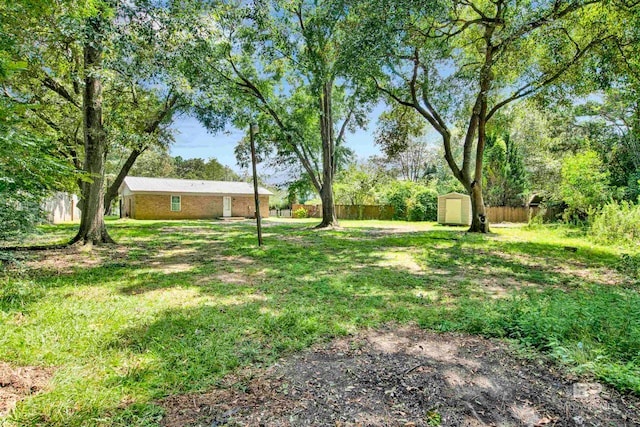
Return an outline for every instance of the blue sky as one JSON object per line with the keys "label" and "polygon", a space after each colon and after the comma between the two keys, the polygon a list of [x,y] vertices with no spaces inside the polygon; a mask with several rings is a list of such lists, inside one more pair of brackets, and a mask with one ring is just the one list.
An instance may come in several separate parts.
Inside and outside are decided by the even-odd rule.
{"label": "blue sky", "polygon": [[[174,122],[172,127],[175,131],[175,141],[170,150],[171,155],[186,158],[202,158],[206,160],[212,157],[217,159],[221,163],[230,167],[236,171],[240,170],[235,161],[234,150],[235,144],[245,135],[243,131],[231,127],[227,132],[212,135],[195,118],[188,116],[180,116]],[[361,129],[352,134],[348,134],[346,138],[347,145],[354,150],[359,159],[364,159],[372,155],[381,153],[374,143],[373,135],[378,117],[385,109],[384,104],[378,104],[371,113],[367,129]]]}

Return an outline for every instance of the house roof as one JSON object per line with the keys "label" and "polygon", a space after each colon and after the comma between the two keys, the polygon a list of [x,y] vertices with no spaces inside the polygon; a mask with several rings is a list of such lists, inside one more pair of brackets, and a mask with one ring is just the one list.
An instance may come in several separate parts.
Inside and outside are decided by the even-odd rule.
{"label": "house roof", "polygon": [[[121,193],[126,185],[131,192],[183,193],[188,193],[238,195],[250,195],[254,194],[253,184],[243,182],[221,181],[191,180],[167,178],[153,178],[126,176],[120,188]],[[273,195],[273,193],[259,186],[258,191],[259,195]]]}

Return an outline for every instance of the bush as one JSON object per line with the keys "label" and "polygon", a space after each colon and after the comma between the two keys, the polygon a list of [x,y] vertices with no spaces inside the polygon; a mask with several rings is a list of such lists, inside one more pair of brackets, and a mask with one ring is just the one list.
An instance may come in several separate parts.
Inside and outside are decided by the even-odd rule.
{"label": "bush", "polygon": [[387,187],[383,189],[381,199],[382,203],[394,207],[394,212],[393,219],[398,220],[421,221],[435,221],[437,218],[437,192],[433,189],[422,184],[409,181],[394,181]]}
{"label": "bush", "polygon": [[408,213],[408,219],[411,221],[437,221],[437,200],[438,196],[436,191],[432,189],[424,189],[416,193],[409,202]]}
{"label": "bush", "polygon": [[308,218],[308,212],[305,208],[301,207],[302,208],[296,209],[293,213],[293,217],[296,218]]}
{"label": "bush", "polygon": [[542,206],[541,206],[538,212],[535,216],[531,216],[529,219],[528,223],[528,227],[533,228],[535,228],[544,224],[545,222],[545,216],[547,212],[547,211],[546,207]]}
{"label": "bush", "polygon": [[393,220],[407,220],[407,201],[411,198],[412,192],[412,182],[394,181],[386,190],[384,196],[382,197],[383,203],[392,206],[394,210]]}
{"label": "bush", "polygon": [[29,194],[21,194],[19,199],[14,199],[10,193],[3,191],[3,186],[0,184],[0,241],[19,238],[35,231],[35,225],[43,219],[43,214],[39,205],[40,200],[38,196],[33,196]]}
{"label": "bush", "polygon": [[595,215],[591,222],[590,234],[598,241],[606,244],[613,243],[628,245],[638,244],[640,241],[640,205],[624,201],[620,203],[610,202],[603,206],[599,213]]}
{"label": "bush", "polygon": [[563,217],[568,222],[575,221],[579,222],[587,220],[594,209],[605,203],[611,194],[609,186],[609,175],[597,153],[590,150],[573,155],[569,155],[564,158],[561,173],[561,181],[559,192],[562,199],[568,206]]}
{"label": "bush", "polygon": [[628,177],[628,185],[626,188],[624,197],[628,200],[640,200],[640,170],[633,173]]}

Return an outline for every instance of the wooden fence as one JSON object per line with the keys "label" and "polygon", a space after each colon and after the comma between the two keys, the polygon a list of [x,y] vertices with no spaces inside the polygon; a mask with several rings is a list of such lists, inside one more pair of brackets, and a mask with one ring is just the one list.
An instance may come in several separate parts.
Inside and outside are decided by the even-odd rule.
{"label": "wooden fence", "polygon": [[[336,214],[339,219],[389,220],[393,218],[394,210],[392,206],[358,205],[336,205]],[[494,223],[510,222],[515,223],[526,223],[539,212],[539,207],[487,207],[486,209],[489,222]],[[307,212],[309,217],[318,218],[322,217],[322,205],[309,205],[293,204],[291,211],[293,214],[297,209],[304,208]]]}
{"label": "wooden fence", "polygon": [[[352,219],[375,220],[388,220],[392,219],[394,212],[393,206],[363,205],[335,205],[337,219]],[[292,207],[292,213],[301,208],[304,208],[307,212],[309,217],[318,218],[322,217],[322,205],[308,205],[294,204]]]}
{"label": "wooden fence", "polygon": [[521,223],[528,223],[530,219],[535,216],[539,211],[539,207],[508,207],[502,206],[500,207],[487,207],[486,210],[489,223],[500,223],[504,222]]}

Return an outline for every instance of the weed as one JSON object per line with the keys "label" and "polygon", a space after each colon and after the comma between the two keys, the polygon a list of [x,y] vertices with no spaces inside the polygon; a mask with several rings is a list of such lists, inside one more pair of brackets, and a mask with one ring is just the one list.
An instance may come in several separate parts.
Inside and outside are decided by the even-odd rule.
{"label": "weed", "polygon": [[[7,422],[17,425],[156,425],[163,411],[153,403],[167,395],[204,391],[219,384],[223,376],[243,366],[263,366],[314,343],[387,322],[418,322],[421,326],[440,331],[453,330],[513,339],[532,351],[543,351],[581,372],[589,373],[621,389],[640,394],[640,297],[629,276],[638,254],[625,248],[630,258],[620,256],[622,247],[593,245],[581,229],[542,225],[533,228],[495,228],[495,235],[466,235],[458,229],[426,223],[370,221],[341,221],[342,230],[316,231],[308,227],[318,219],[265,220],[265,247],[258,251],[251,223],[229,224],[207,221],[108,221],[111,234],[122,245],[117,249],[96,247],[91,251],[61,251],[22,262],[22,269],[0,272],[0,359],[17,365],[58,366],[48,391],[21,402]],[[73,226],[43,226],[43,234],[55,241],[73,234]],[[437,410],[428,422],[440,423]],[[577,247],[577,252],[565,252],[564,246]],[[47,243],[41,234],[38,243]],[[615,265],[630,265],[616,270]]]}
{"label": "weed", "polygon": [[428,426],[433,426],[433,427],[442,425],[441,424],[441,415],[437,409],[438,408],[433,408],[429,410],[428,410],[425,416],[425,419]]}

